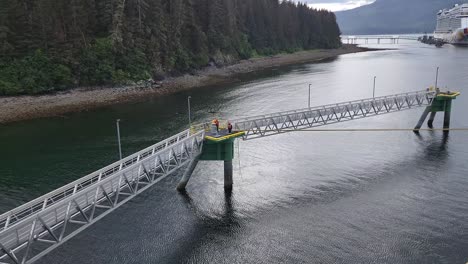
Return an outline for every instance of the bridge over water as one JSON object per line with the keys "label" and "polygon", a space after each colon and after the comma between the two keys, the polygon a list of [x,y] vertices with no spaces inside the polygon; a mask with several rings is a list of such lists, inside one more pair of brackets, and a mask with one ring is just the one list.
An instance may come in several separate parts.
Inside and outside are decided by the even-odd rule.
{"label": "bridge over water", "polygon": [[365,45],[366,44],[369,44],[369,41],[373,41],[380,45],[382,41],[390,42],[388,43],[393,44],[398,44],[400,40],[409,40],[418,41],[419,37],[415,36],[403,35],[361,35],[357,36],[342,36],[342,42],[348,44],[357,44],[358,41],[363,41]]}
{"label": "bridge over water", "polygon": [[69,240],[82,231],[134,197],[182,168],[187,168],[177,189],[185,189],[198,160],[224,161],[225,175],[225,189],[231,189],[233,184],[232,175],[233,143],[236,138],[251,140],[309,128],[313,128],[385,114],[419,108],[425,109],[415,128],[416,133],[420,129],[427,116],[431,114],[428,123],[430,128],[437,112],[444,112],[444,128],[448,129],[450,125],[450,113],[452,100],[460,93],[442,93],[431,90],[422,91],[385,96],[320,106],[249,117],[232,121],[235,132],[218,136],[209,132],[210,123],[195,126],[138,152],[12,210],[0,215],[0,263],[32,263]]}

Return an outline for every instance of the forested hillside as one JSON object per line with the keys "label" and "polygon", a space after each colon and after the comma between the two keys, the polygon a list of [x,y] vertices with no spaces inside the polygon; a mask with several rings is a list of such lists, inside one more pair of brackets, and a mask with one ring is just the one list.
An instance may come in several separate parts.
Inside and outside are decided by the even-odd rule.
{"label": "forested hillside", "polygon": [[159,79],[171,74],[185,73],[212,63],[221,65],[252,57],[257,54],[262,55],[316,48],[335,48],[340,46],[339,32],[334,13],[311,9],[303,4],[274,0],[67,0],[0,0],[0,94],[37,93],[79,86],[90,86],[127,83],[153,77]]}

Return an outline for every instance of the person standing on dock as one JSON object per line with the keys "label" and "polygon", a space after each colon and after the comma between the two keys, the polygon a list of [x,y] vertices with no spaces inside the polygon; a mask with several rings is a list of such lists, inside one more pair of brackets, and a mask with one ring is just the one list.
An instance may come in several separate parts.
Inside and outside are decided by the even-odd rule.
{"label": "person standing on dock", "polygon": [[216,131],[219,132],[219,121],[217,118],[212,121],[212,122],[216,127]]}
{"label": "person standing on dock", "polygon": [[232,132],[232,125],[228,120],[228,133],[231,134]]}

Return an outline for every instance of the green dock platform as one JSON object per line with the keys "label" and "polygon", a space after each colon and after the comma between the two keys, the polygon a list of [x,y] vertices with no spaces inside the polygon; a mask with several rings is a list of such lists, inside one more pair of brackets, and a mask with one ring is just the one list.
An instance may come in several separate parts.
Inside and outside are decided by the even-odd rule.
{"label": "green dock platform", "polygon": [[232,161],[234,157],[234,143],[236,139],[241,137],[245,135],[245,131],[234,131],[230,133],[226,130],[221,130],[216,134],[209,132],[205,135],[202,154],[201,155],[200,160],[221,161]]}
{"label": "green dock platform", "polygon": [[450,128],[451,110],[452,105],[452,101],[456,99],[461,93],[459,92],[454,92],[449,91],[445,92],[437,92],[434,97],[431,104],[426,108],[416,126],[414,129],[414,132],[419,132],[419,131],[427,117],[430,114],[427,124],[429,128],[433,128],[433,123],[437,112],[444,112],[444,117],[443,126],[444,130],[448,133]]}

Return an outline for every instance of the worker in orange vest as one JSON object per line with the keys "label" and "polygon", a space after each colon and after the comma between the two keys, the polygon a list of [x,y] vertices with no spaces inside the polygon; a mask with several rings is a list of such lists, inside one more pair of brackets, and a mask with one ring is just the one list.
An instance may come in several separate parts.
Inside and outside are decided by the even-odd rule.
{"label": "worker in orange vest", "polygon": [[218,133],[219,131],[219,121],[216,117],[215,121],[214,119],[213,122],[216,126],[216,129]]}
{"label": "worker in orange vest", "polygon": [[231,133],[232,133],[232,125],[229,121],[228,123],[228,132]]}

